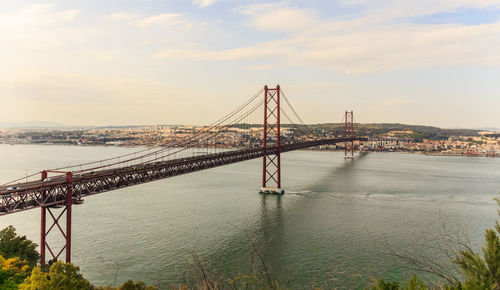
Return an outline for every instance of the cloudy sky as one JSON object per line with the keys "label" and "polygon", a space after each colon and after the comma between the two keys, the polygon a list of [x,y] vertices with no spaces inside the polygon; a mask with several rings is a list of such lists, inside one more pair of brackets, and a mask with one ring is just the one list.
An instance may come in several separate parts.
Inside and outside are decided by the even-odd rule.
{"label": "cloudy sky", "polygon": [[354,110],[360,122],[394,122],[452,127],[500,127],[500,0],[317,0],[263,1],[228,0],[62,0],[46,2],[0,0],[0,122],[49,121],[78,125],[163,124],[207,124],[235,108],[265,84],[274,85],[279,83],[307,123],[340,122],[344,109]]}

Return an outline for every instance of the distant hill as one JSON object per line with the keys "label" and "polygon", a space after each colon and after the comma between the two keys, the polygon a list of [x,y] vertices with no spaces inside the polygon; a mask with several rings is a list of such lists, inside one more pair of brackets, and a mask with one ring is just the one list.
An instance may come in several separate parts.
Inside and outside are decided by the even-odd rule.
{"label": "distant hill", "polygon": [[485,127],[481,128],[477,128],[477,130],[484,131],[491,131],[500,132],[500,128],[492,127]]}
{"label": "distant hill", "polygon": [[[406,136],[417,140],[427,139],[440,140],[449,138],[451,136],[477,136],[479,131],[500,131],[496,128],[466,129],[445,129],[432,126],[414,125],[395,123],[363,123],[355,125],[359,135],[368,136],[377,136],[392,131],[412,131],[412,134],[406,134]],[[10,123],[0,123],[0,128],[42,128],[47,129],[54,128],[65,128],[69,129],[80,128],[75,126],[68,126],[61,123],[51,122],[29,121],[30,122]],[[315,133],[320,135],[329,132],[333,132],[336,134],[343,134],[344,128],[344,123],[320,123],[322,124],[302,125],[298,125],[303,132],[306,131],[305,125]],[[147,125],[125,125],[123,126],[94,126],[80,127],[87,129],[120,129],[144,127]],[[247,128],[252,127],[261,127],[261,124],[238,124],[231,127]],[[280,125],[284,128],[296,127],[297,125],[284,124]],[[182,127],[182,125],[166,125],[174,127]]]}
{"label": "distant hill", "polygon": [[[412,131],[412,133],[405,136],[418,140],[427,139],[446,139],[452,136],[477,136],[481,130],[471,129],[446,129],[430,126],[416,125],[412,125],[397,123],[363,123],[354,125],[359,135],[368,136],[377,136],[392,131]],[[301,125],[281,124],[281,127],[286,128],[293,128],[298,126],[300,130],[305,132],[309,129],[315,133],[320,135],[329,132],[333,132],[339,135],[343,134],[345,123],[319,123],[321,124]],[[240,124],[238,125],[233,125],[233,127],[247,128],[252,127],[260,127],[260,124]]]}
{"label": "distant hill", "polygon": [[97,126],[92,128],[99,129],[128,129],[141,128],[146,126],[144,125],[125,125],[121,126],[115,125],[111,125],[107,126]]}
{"label": "distant hill", "polygon": [[[361,124],[356,124],[356,128],[360,135],[373,136],[377,136],[392,131],[413,131],[408,137],[420,140],[423,139],[446,139],[452,136],[477,136],[480,130],[470,129],[446,129],[430,126],[416,125],[412,125],[396,123],[363,123]],[[342,134],[344,129],[344,123],[325,123],[323,124],[318,124],[308,125],[308,127],[316,131],[325,130],[335,132],[338,134]],[[282,125],[283,127],[287,127],[287,125]]]}

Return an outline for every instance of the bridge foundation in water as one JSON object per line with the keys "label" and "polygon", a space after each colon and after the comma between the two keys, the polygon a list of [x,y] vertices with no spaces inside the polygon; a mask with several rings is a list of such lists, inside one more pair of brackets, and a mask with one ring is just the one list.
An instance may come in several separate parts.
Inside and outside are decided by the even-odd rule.
{"label": "bridge foundation in water", "polygon": [[285,193],[284,189],[278,188],[266,187],[262,187],[259,191],[259,193],[264,194],[272,194],[281,195]]}

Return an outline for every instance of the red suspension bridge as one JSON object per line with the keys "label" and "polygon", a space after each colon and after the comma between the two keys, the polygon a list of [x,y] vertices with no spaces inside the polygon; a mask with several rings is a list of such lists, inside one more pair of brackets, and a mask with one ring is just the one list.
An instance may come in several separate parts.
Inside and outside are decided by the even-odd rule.
{"label": "red suspension bridge", "polygon": [[[72,206],[83,203],[83,198],[91,195],[198,171],[257,158],[263,158],[261,193],[284,193],[281,187],[281,153],[330,144],[344,143],[345,157],[352,158],[354,153],[354,142],[368,139],[356,136],[353,111],[345,112],[343,135],[335,136],[314,137],[309,127],[304,123],[278,85],[276,88],[265,87],[232,112],[215,122],[191,134],[167,143],[161,147],[149,148],[132,153],[97,161],[45,170],[27,177],[16,180],[0,186],[0,216],[34,208],[41,208],[41,230],[40,243],[41,265],[46,265],[47,254],[57,260],[64,251],[67,263],[71,262],[71,230]],[[228,149],[220,149],[220,138],[238,130],[248,132],[238,135],[238,148]],[[59,231],[66,242],[59,251],[52,249],[47,241],[48,233]],[[262,121],[264,134],[258,136],[248,133],[260,129],[262,125],[255,127],[255,120]],[[287,121],[286,134],[283,134],[281,119],[283,115]],[[51,219],[50,227],[47,227],[47,216]],[[205,149],[202,155],[194,150]],[[263,120],[256,116],[262,116],[262,106],[264,111]]]}

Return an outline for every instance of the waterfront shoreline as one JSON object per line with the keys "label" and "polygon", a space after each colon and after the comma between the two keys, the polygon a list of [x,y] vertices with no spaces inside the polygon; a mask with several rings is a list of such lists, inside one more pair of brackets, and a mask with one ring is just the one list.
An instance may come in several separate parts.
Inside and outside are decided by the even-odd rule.
{"label": "waterfront shoreline", "polygon": [[[500,154],[491,155],[485,154],[449,154],[441,152],[425,151],[407,151],[371,150],[365,150],[360,152],[373,153],[387,153],[410,154],[422,154],[426,156],[445,157],[470,157],[495,158],[499,158]],[[133,146],[127,145],[118,145],[96,144],[67,144],[63,143],[59,144],[35,143],[17,143],[13,144],[5,143],[0,143],[0,145],[9,145],[14,146],[25,145],[48,146],[63,146],[86,147],[93,147],[100,148],[104,147],[109,148],[164,148],[164,146],[159,146],[137,145]],[[297,151],[328,152],[343,152],[343,149],[320,149],[311,148],[307,149],[301,149]],[[238,147],[219,147],[218,149],[238,149]],[[199,149],[205,149],[205,147],[196,147]],[[358,153],[361,151],[357,151]]]}

